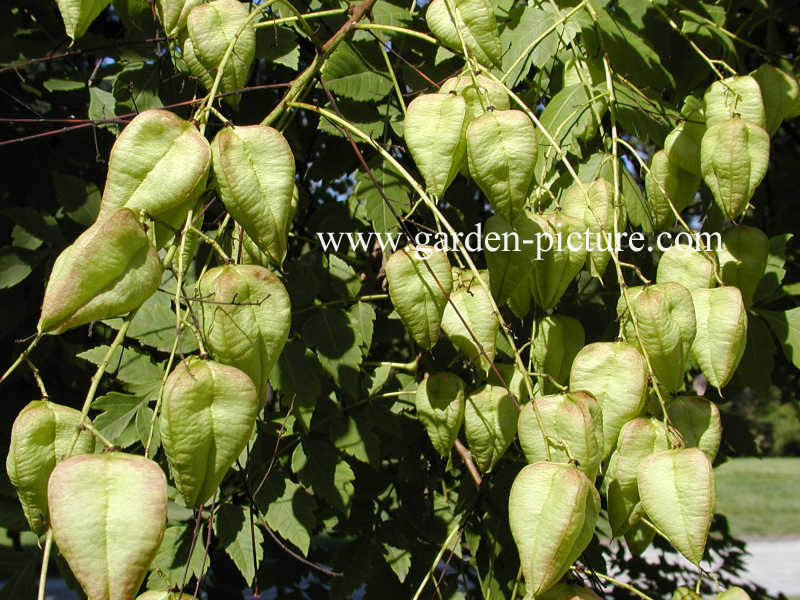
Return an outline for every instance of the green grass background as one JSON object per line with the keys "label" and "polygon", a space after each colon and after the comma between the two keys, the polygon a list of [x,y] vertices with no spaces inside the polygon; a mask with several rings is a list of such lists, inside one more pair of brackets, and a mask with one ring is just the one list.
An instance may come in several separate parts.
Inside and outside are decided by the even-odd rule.
{"label": "green grass background", "polygon": [[726,462],[715,469],[717,501],[715,511],[727,516],[732,535],[739,537],[771,537],[800,536],[800,458],[740,458]]}

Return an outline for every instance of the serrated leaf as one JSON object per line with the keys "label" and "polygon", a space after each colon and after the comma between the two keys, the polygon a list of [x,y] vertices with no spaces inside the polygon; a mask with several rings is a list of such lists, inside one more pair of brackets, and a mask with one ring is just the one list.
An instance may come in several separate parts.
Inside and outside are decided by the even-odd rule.
{"label": "serrated leaf", "polygon": [[300,481],[304,486],[313,490],[314,495],[322,498],[338,511],[345,514],[349,513],[354,490],[355,475],[350,467],[338,454],[333,446],[326,442],[315,440],[305,440],[296,449],[292,456],[292,469],[297,475]]}
{"label": "serrated leaf", "polygon": [[411,552],[407,550],[384,543],[383,546],[385,559],[387,563],[397,576],[399,581],[403,583],[407,576],[411,566]]}
{"label": "serrated leaf", "polygon": [[167,527],[157,553],[150,566],[151,571],[146,583],[149,589],[163,589],[180,586],[184,582],[184,578],[199,577],[202,571],[205,553],[197,548],[190,554],[192,539],[193,523]]}
{"label": "serrated leaf", "polygon": [[316,502],[301,486],[294,483],[289,479],[285,479],[283,494],[275,500],[271,501],[264,516],[268,525],[284,538],[300,549],[303,554],[307,557],[312,533],[316,525],[316,520],[314,513]]}
{"label": "serrated leaf", "polygon": [[[251,530],[251,518],[250,509],[230,504],[223,504],[216,515],[215,528],[220,544],[239,570],[248,586],[252,584],[257,568],[263,557],[263,535],[259,527],[254,524]],[[255,549],[252,543],[255,539]]]}
{"label": "serrated leaf", "polygon": [[339,45],[326,61],[321,71],[324,81],[333,93],[361,102],[376,101],[386,96],[392,90],[392,81],[383,69],[379,51],[373,43],[353,42],[346,42]]}
{"label": "serrated leaf", "polygon": [[94,426],[109,440],[123,448],[127,448],[140,440],[139,432],[134,421],[141,406],[146,404],[141,397],[117,392],[112,392],[96,399],[93,403],[93,408],[102,412],[94,420]]}
{"label": "serrated leaf", "polygon": [[[125,384],[126,389],[138,396],[148,400],[155,399],[160,387],[163,371],[163,363],[157,364],[153,363],[148,355],[131,348],[123,347],[115,350],[108,363],[106,373],[116,373],[116,377]],[[79,354],[76,356],[97,365],[101,365],[109,346],[102,345],[90,349]]]}
{"label": "serrated leaf", "polygon": [[774,333],[780,343],[784,353],[787,359],[794,364],[796,368],[800,369],[800,306],[783,312],[763,310],[757,311],[766,321]]}

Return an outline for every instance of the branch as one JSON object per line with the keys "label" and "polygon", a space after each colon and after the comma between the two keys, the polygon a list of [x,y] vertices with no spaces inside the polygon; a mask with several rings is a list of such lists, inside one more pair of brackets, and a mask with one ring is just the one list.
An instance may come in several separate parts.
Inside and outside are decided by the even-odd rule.
{"label": "branch", "polygon": [[463,444],[459,439],[455,439],[455,449],[465,464],[468,471],[476,486],[476,489],[479,490],[482,482],[482,477],[473,460],[471,453]]}
{"label": "branch", "polygon": [[336,47],[366,13],[370,11],[376,0],[364,0],[361,4],[357,5],[352,11],[350,18],[321,46],[319,51],[307,68],[294,79],[288,91],[275,107],[262,121],[262,125],[270,125],[283,115],[290,103],[296,100],[303,94],[319,72],[325,61]]}

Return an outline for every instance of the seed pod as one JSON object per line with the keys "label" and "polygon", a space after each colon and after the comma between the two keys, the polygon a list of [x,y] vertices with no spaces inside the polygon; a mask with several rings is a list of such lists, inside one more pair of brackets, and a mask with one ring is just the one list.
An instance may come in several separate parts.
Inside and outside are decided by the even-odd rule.
{"label": "seed pod", "polygon": [[696,447],[703,451],[712,463],[715,458],[720,447],[722,428],[720,414],[716,404],[704,398],[696,396],[679,396],[669,404],[668,409],[669,419],[682,435],[686,447]]}
{"label": "seed pod", "polygon": [[530,286],[525,284],[529,280],[532,262],[536,259],[536,250],[533,244],[526,244],[523,240],[536,240],[535,235],[541,231],[538,225],[528,218],[518,219],[513,227],[499,215],[495,215],[486,220],[485,257],[490,276],[490,284],[493,295],[499,306],[507,302],[513,313],[519,318],[523,318],[530,310],[531,293]]}
{"label": "seed pod", "polygon": [[709,127],[702,140],[701,149],[701,161],[703,177],[711,191],[715,201],[726,217],[733,219],[743,214],[756,189],[765,176],[769,161],[770,142],[768,133],[759,127],[742,119],[734,118]]}
{"label": "seed pod", "polygon": [[572,585],[564,583],[559,583],[550,589],[545,593],[537,597],[540,600],[602,600],[592,589],[576,585]]}
{"label": "seed pod", "polygon": [[[537,322],[532,340],[531,355],[535,372],[547,374],[554,378],[556,382],[563,385],[567,384],[569,380],[570,369],[574,358],[585,343],[585,332],[580,322],[574,318],[563,315],[550,315]],[[552,381],[542,377],[541,386],[545,394],[554,394],[557,389]]]}
{"label": "seed pod", "polygon": [[723,592],[717,594],[714,600],[750,600],[749,595],[742,588],[738,587],[732,587]]}
{"label": "seed pod", "polygon": [[754,227],[741,225],[731,228],[722,234],[722,247],[718,250],[717,254],[721,269],[721,276],[724,283],[740,289],[745,307],[749,308],[752,303],[754,294],[760,280],[764,274],[769,253],[769,239],[762,231]]}
{"label": "seed pod", "polygon": [[450,264],[445,252],[425,246],[419,246],[415,248],[409,246],[393,253],[387,261],[385,269],[390,297],[395,308],[414,339],[419,345],[426,349],[432,348],[439,337],[442,316],[453,286]]}
{"label": "seed pod", "polygon": [[190,508],[196,508],[211,498],[224,476],[239,456],[251,437],[260,407],[255,385],[245,373],[233,367],[195,357],[189,357],[180,363],[166,380],[159,424],[162,442],[176,487]]}
{"label": "seed pod", "polygon": [[[568,287],[585,263],[587,252],[583,237],[584,227],[583,223],[569,216],[556,212],[531,217],[544,234],[549,234],[549,238],[540,239],[538,250],[542,259],[533,262],[530,279],[531,296],[544,311],[554,308]],[[547,239],[552,240],[552,247],[547,250]],[[577,245],[573,238],[578,238]]]}
{"label": "seed pod", "polygon": [[517,399],[520,404],[527,402],[529,398],[528,388],[524,381],[525,376],[516,364],[502,363],[495,363],[495,369],[499,372],[503,379],[502,383],[492,369],[489,371],[487,382],[492,386],[508,387],[511,392]]}
{"label": "seed pod", "polygon": [[486,0],[451,0],[448,7],[447,0],[433,0],[428,6],[426,18],[429,29],[443,45],[459,54],[463,53],[462,38],[468,53],[482,64],[488,66],[499,65],[502,51],[492,4]]}
{"label": "seed pod", "polygon": [[678,283],[690,291],[700,288],[707,288],[715,286],[715,277],[716,259],[714,254],[696,249],[689,246],[674,245],[665,251],[658,262],[656,282],[661,283]]}
{"label": "seed pod", "polygon": [[[81,413],[72,408],[43,400],[30,402],[20,411],[12,426],[9,450],[6,461],[6,470],[20,500],[24,514],[32,531],[41,536],[46,530],[49,522],[47,498],[47,483],[54,466],[67,455],[81,420]],[[94,439],[90,431],[81,431],[72,452],[75,455],[94,452]]]}
{"label": "seed pod", "polygon": [[465,427],[467,442],[479,469],[485,473],[490,472],[495,464],[504,454],[516,436],[517,410],[506,389],[502,387],[488,385],[467,397],[465,411]]}
{"label": "seed pod", "polygon": [[[584,347],[575,357],[570,374],[570,390],[585,390],[596,398],[602,409],[604,442],[603,447],[603,458],[608,457],[615,446],[619,432],[624,423],[636,417],[644,408],[648,383],[647,367],[643,356],[631,345],[619,342],[597,342]],[[620,373],[624,373],[625,377],[620,377]]]}
{"label": "seed pod", "polygon": [[688,362],[690,349],[696,333],[696,320],[690,292],[680,284],[672,283],[662,283],[645,287],[633,302],[632,308],[638,323],[639,340],[647,353],[656,378],[660,384],[670,392],[678,391],[684,387],[684,369]]}
{"label": "seed pod", "polygon": [[720,288],[695,290],[692,294],[697,322],[697,334],[691,349],[692,355],[711,384],[719,390],[729,382],[736,370],[743,355],[747,339],[747,314],[739,289],[731,286],[724,286]]}
{"label": "seed pod", "polygon": [[110,154],[108,172],[98,222],[122,207],[132,210],[139,219],[144,213],[156,222],[154,234],[157,247],[165,245],[184,224],[189,210],[195,206],[199,197],[205,189],[211,158],[208,142],[192,124],[165,110],[146,110],[137,115],[125,128],[116,140]]}
{"label": "seed pod", "polygon": [[704,109],[706,120],[706,125],[709,129],[716,124],[730,120],[737,115],[742,119],[763,128],[766,122],[764,105],[761,90],[757,81],[751,75],[730,77],[724,80],[714,82],[707,90],[704,96]]}
{"label": "seed pod", "polygon": [[700,156],[700,149],[701,141],[706,129],[703,101],[690,95],[686,97],[680,114],[686,119],[668,134],[664,143],[664,149],[668,156],[670,161],[682,169],[696,176],[702,176]]}
{"label": "seed pod", "polygon": [[[491,298],[485,289],[474,280],[471,272],[455,269],[453,274],[455,285],[442,316],[441,326],[452,343],[472,362],[478,359],[482,369],[487,371],[495,356],[495,341],[497,336],[499,320],[493,308]],[[488,275],[485,271],[480,274],[488,284]],[[477,338],[477,344],[473,337]]]}
{"label": "seed pod", "polygon": [[281,133],[275,129],[261,125],[242,127],[225,127],[216,135],[211,145],[214,173],[222,202],[233,218],[240,223],[248,235],[270,258],[273,264],[280,267],[285,256],[294,187],[295,163],[291,148]]}
{"label": "seed pod", "polygon": [[494,210],[511,224],[522,214],[527,195],[533,181],[538,148],[536,131],[530,119],[524,112],[517,110],[495,110],[482,115],[471,122],[466,131],[467,156],[470,174],[489,201]]}
{"label": "seed pod", "polygon": [[266,382],[287,340],[291,323],[291,308],[289,295],[280,280],[267,269],[253,265],[228,265],[209,269],[198,282],[198,293],[205,302],[201,302],[201,324],[208,348],[217,361],[238,368],[249,376],[255,384],[262,407],[266,397]]}
{"label": "seed pod", "polygon": [[690,589],[685,587],[678,587],[673,594],[672,600],[702,600],[701,596]]}
{"label": "seed pod", "polygon": [[76,456],[59,463],[53,471],[48,484],[48,493],[53,539],[89,600],[121,600],[134,598],[160,545],[165,530],[167,511],[167,489],[165,476],[158,464],[144,457],[118,452]]}
{"label": "seed pod", "polygon": [[109,4],[109,0],[56,0],[61,15],[65,26],[66,33],[70,39],[74,41],[83,36],[86,31],[91,24]]}
{"label": "seed pod", "polygon": [[650,222],[653,231],[661,231],[671,228],[676,223],[676,217],[670,205],[670,200],[677,211],[681,212],[690,204],[698,190],[700,183],[700,178],[680,168],[670,160],[668,155],[664,150],[660,150],[652,156],[650,169],[645,178],[645,190],[649,206]]}
{"label": "seed pod", "polygon": [[457,174],[465,159],[466,153],[465,135],[467,124],[467,106],[463,97],[452,94],[423,94],[414,99],[408,106],[404,122],[404,135],[407,146],[425,182],[428,193],[441,198]]}
{"label": "seed pod", "polygon": [[472,77],[468,74],[463,74],[446,80],[439,89],[440,94],[454,93],[463,97],[466,103],[467,117],[470,122],[484,113],[490,108],[497,111],[504,111],[510,109],[510,104],[508,94],[504,86],[498,84],[493,80],[479,73],[475,78],[478,86],[477,89]]}
{"label": "seed pod", "polygon": [[525,578],[527,597],[538,597],[558,582],[584,550],[591,540],[600,509],[600,496],[586,475],[573,466],[549,462],[540,462],[524,467],[515,478],[509,496],[509,525],[518,550],[522,571]]}
{"label": "seed pod", "polygon": [[696,566],[702,559],[711,522],[715,499],[714,476],[710,461],[700,449],[691,448],[662,451],[655,453],[641,461],[637,474],[639,492],[643,508],[655,527],[666,536],[670,543]]}
{"label": "seed pod", "polygon": [[[566,192],[561,202],[561,207],[563,214],[582,222],[589,231],[593,234],[590,239],[591,247],[586,263],[592,275],[601,280],[612,254],[608,249],[610,245],[606,236],[614,237],[614,193],[611,185],[605,178],[599,178],[581,188],[578,184],[573,184]],[[624,208],[620,207],[617,213],[617,224],[619,232],[624,230],[626,217]]]}
{"label": "seed pod", "polygon": [[461,428],[464,419],[465,405],[464,384],[462,379],[455,374],[443,372],[427,376],[417,387],[415,401],[418,418],[423,424],[434,447],[441,456],[447,456],[451,450]]}
{"label": "seed pod", "polygon": [[141,306],[156,290],[160,284],[163,270],[157,252],[149,243],[145,232],[133,213],[127,209],[119,209],[104,219],[96,222],[82,234],[56,258],[44,294],[38,332],[57,334],[84,324],[125,314]]}
{"label": "seed pod", "polygon": [[642,521],[638,521],[626,531],[624,538],[631,553],[635,556],[640,556],[652,542],[655,536],[655,532],[652,528]]}
{"label": "seed pod", "polygon": [[188,16],[191,10],[202,2],[202,0],[155,0],[155,7],[157,16],[162,26],[167,37],[176,38],[185,29]]}
{"label": "seed pod", "polygon": [[553,440],[548,442],[551,461],[559,463],[567,463],[572,459],[576,460],[578,468],[594,481],[603,457],[603,448],[604,444],[602,414],[600,406],[593,396],[583,391],[542,396],[523,406],[519,413],[517,427],[519,440],[528,464],[546,460],[545,443],[534,408],[535,404],[542,418],[545,432]]}
{"label": "seed pod", "polygon": [[797,106],[800,99],[800,87],[794,76],[772,65],[765,63],[750,74],[758,82],[765,110],[765,123],[764,127],[770,136],[777,131],[784,119],[797,116]]}
{"label": "seed pod", "polygon": [[[191,42],[193,53],[203,72],[197,71],[197,66],[187,61],[194,74],[200,77],[202,82],[215,78],[220,64],[231,41],[238,35],[233,50],[226,63],[220,81],[219,92],[235,91],[245,87],[256,48],[256,37],[254,25],[252,21],[240,32],[241,28],[250,17],[248,5],[237,0],[215,0],[209,3],[196,6],[189,13],[187,20],[188,38]],[[226,101],[234,108],[238,106],[240,94],[225,96]]]}
{"label": "seed pod", "polygon": [[611,454],[604,483],[607,487],[606,492],[608,503],[608,516],[613,535],[617,537],[624,535],[632,526],[640,521],[635,511],[640,500],[637,481],[637,470],[642,460],[653,453],[669,449],[670,445],[666,433],[666,429],[663,423],[654,419],[640,417],[625,423],[620,430],[615,451]]}

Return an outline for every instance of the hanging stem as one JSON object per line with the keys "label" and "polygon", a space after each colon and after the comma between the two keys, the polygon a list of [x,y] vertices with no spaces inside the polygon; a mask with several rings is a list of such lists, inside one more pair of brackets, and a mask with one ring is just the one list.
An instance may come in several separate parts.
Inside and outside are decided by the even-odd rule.
{"label": "hanging stem", "polygon": [[21,363],[25,360],[41,339],[42,334],[37,334],[30,343],[5,372],[0,379],[0,383],[6,380]]}
{"label": "hanging stem", "polygon": [[52,530],[49,527],[46,535],[41,567],[37,595],[37,600],[45,600],[47,574],[49,566],[53,537]]}

